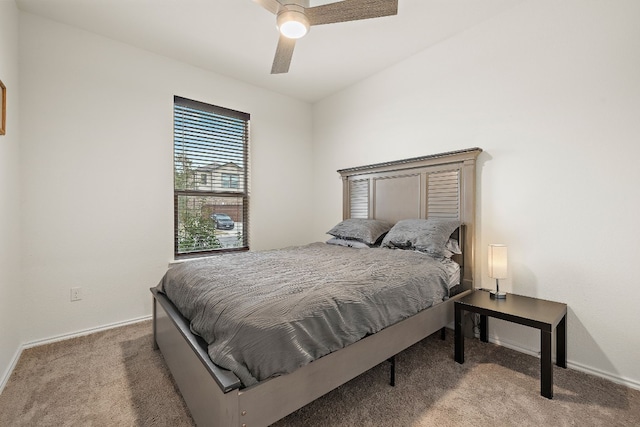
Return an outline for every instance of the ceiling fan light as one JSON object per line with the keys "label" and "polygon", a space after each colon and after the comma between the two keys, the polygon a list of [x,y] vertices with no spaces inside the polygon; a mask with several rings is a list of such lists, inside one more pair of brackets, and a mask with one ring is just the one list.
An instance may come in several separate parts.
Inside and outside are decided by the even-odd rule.
{"label": "ceiling fan light", "polygon": [[310,25],[309,21],[304,13],[294,10],[286,10],[278,14],[277,19],[277,25],[281,34],[287,38],[296,39],[303,37],[309,30]]}

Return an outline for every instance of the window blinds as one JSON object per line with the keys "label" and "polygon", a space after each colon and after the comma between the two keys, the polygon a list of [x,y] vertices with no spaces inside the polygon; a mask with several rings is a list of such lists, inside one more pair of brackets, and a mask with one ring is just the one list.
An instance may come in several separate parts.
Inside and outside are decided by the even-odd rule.
{"label": "window blinds", "polygon": [[[248,238],[249,220],[248,216],[249,194],[248,190],[249,176],[248,170],[249,114],[223,108],[176,96],[174,100],[174,189],[175,221],[174,231],[176,256],[200,254],[208,252],[248,249]],[[227,215],[234,222],[232,227],[228,220],[224,225],[215,220]]]}

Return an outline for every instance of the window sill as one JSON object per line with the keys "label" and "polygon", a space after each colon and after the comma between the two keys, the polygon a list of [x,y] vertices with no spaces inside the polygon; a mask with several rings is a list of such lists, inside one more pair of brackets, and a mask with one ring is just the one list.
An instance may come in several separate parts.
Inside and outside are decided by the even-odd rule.
{"label": "window sill", "polygon": [[183,258],[176,259],[169,261],[168,265],[169,267],[180,264],[186,262],[205,259],[220,256],[226,254],[234,253],[245,252],[249,251],[249,248],[238,248],[240,249],[227,250],[211,253],[207,253],[199,256],[197,255],[189,257],[188,255]]}
{"label": "window sill", "polygon": [[213,256],[218,256],[216,255],[205,255],[207,256],[202,256],[189,258],[179,259],[175,259],[171,261],[169,261],[168,266],[170,267],[187,262],[209,258]]}

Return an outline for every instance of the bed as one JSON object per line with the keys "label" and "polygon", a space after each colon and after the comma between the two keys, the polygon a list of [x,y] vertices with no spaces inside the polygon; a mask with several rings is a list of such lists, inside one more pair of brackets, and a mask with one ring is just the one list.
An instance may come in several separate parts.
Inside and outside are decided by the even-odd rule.
{"label": "bed", "polygon": [[[391,321],[390,326],[375,327],[348,341],[331,346],[302,363],[294,361],[294,367],[275,376],[268,371],[262,376],[251,376],[223,368],[234,366],[221,359],[214,363],[208,352],[210,347],[202,336],[205,332],[192,333],[193,325],[181,314],[186,311],[182,301],[174,295],[175,305],[166,295],[163,288],[153,288],[153,328],[155,344],[160,350],[198,426],[267,426],[386,360],[453,322],[453,302],[468,293],[473,286],[475,227],[475,193],[476,159],[482,149],[474,148],[452,152],[339,170],[343,183],[343,219],[379,220],[394,224],[411,219],[430,219],[457,222],[464,225],[454,232],[463,252],[452,257],[460,266],[460,283],[456,295],[443,297],[435,295],[435,301],[418,308],[416,314],[404,315]],[[364,250],[373,258],[375,251],[404,252],[379,249],[336,248],[330,250],[346,255]],[[322,259],[330,257],[324,252],[326,243],[311,244],[300,252],[309,251]],[[236,331],[233,336],[259,336],[248,332]],[[383,278],[380,285],[384,289],[385,271],[374,274]],[[423,297],[409,297],[413,302]],[[240,256],[254,257],[251,253]],[[309,329],[307,324],[300,329]],[[338,317],[346,315],[341,311]]]}

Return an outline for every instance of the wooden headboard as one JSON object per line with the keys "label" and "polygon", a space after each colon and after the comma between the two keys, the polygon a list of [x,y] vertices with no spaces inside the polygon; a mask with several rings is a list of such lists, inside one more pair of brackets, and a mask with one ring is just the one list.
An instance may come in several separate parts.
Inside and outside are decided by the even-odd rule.
{"label": "wooden headboard", "polygon": [[465,225],[463,256],[463,266],[464,288],[469,289],[473,287],[475,237],[476,173],[476,158],[483,151],[479,147],[457,151],[338,170],[343,180],[343,218],[362,218],[383,219],[394,223],[401,219],[426,218],[437,218],[456,219]]}

